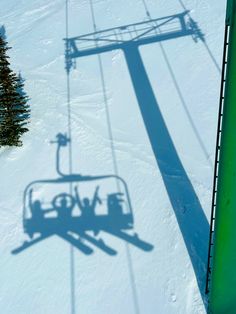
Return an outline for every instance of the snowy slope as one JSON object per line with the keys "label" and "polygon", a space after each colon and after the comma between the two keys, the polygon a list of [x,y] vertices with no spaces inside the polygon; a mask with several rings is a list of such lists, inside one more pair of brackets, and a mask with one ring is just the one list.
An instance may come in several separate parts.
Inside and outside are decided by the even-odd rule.
{"label": "snowy slope", "polygon": [[[224,23],[225,1],[195,0],[93,0],[94,21],[89,0],[68,0],[68,37],[94,32],[94,23],[97,31],[145,21],[181,13],[186,9],[197,24],[205,36],[205,43],[200,40],[196,43],[191,36],[140,46],[139,51],[160,110],[176,151],[172,158],[168,157],[168,139],[164,133],[154,134],[154,143],[161,143],[163,151],[158,157],[154,154],[122,50],[114,50],[100,55],[104,81],[102,81],[98,55],[82,57],[76,60],[76,68],[70,71],[70,95],[72,154],[72,172],[91,176],[117,173],[127,182],[134,214],[134,228],[128,234],[137,233],[141,239],[152,245],[153,249],[147,252],[117,237],[101,232],[96,236],[119,253],[111,257],[88,242],[85,242],[95,251],[89,257],[56,235],[36,244],[15,256],[10,253],[28,239],[22,227],[23,195],[26,185],[35,180],[57,178],[55,159],[56,145],[50,143],[59,132],[68,133],[68,94],[65,64],[66,6],[65,0],[1,0],[0,25],[5,25],[7,38],[11,48],[10,55],[13,69],[21,72],[26,81],[25,89],[31,99],[31,118],[30,131],[24,137],[24,146],[20,148],[0,148],[0,207],[1,217],[0,240],[0,307],[3,314],[67,314],[119,314],[195,314],[206,313],[199,287],[203,290],[208,237],[206,216],[209,221],[220,76],[219,67],[221,63]],[[67,174],[69,167],[68,150],[63,148],[62,168]],[[95,186],[87,184],[83,193],[91,197]],[[108,108],[113,142],[110,138],[106,108]],[[46,197],[49,193],[45,184],[40,193]],[[182,163],[183,168],[173,169],[173,165]],[[142,90],[142,77],[138,83]],[[115,170],[114,161],[118,164]]]}

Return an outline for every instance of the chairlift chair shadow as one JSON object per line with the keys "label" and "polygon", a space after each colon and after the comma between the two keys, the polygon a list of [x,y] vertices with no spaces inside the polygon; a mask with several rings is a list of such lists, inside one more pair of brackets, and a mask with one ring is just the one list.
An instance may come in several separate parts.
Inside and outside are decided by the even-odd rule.
{"label": "chairlift chair shadow", "polygon": [[[12,251],[14,255],[38,242],[53,235],[58,235],[79,249],[86,254],[90,254],[94,251],[83,242],[89,242],[111,255],[115,255],[116,251],[107,246],[102,240],[95,237],[102,231],[103,231],[131,243],[144,250],[149,251],[153,248],[151,245],[139,239],[137,235],[131,235],[125,231],[133,229],[134,219],[128,188],[126,182],[120,177],[112,174],[97,176],[86,176],[79,174],[64,174],[60,168],[60,156],[61,148],[67,146],[70,140],[66,135],[59,133],[57,136],[57,140],[52,143],[57,143],[56,164],[57,172],[60,177],[53,179],[37,180],[30,183],[25,189],[23,199],[23,225],[24,231],[31,240],[26,242],[20,247]],[[84,185],[91,190],[90,185],[95,191],[93,197],[81,197],[81,191]],[[99,206],[100,212],[96,213]]]}

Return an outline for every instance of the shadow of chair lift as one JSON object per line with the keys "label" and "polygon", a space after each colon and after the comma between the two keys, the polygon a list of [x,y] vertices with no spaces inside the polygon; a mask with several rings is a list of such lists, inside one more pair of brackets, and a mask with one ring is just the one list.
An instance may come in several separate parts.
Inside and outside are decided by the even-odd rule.
{"label": "shadow of chair lift", "polygon": [[[154,246],[140,239],[136,233],[130,233],[134,227],[134,218],[129,194],[126,182],[121,177],[114,175],[88,176],[84,176],[80,174],[64,174],[60,168],[60,160],[61,148],[67,146],[70,140],[66,135],[59,133],[57,136],[57,140],[52,143],[57,143],[56,163],[56,167],[59,177],[55,179],[40,180],[31,182],[26,188],[24,192],[23,225],[25,233],[29,236],[29,240],[25,241],[22,245],[11,252],[17,254],[37,243],[54,235],[56,235],[65,240],[85,254],[88,255],[93,253],[93,249],[87,244],[89,243],[110,255],[116,255],[117,251],[106,244],[102,238],[98,237],[101,231],[121,239],[145,251],[151,251]],[[93,195],[87,196],[86,193],[91,194],[91,190]]]}

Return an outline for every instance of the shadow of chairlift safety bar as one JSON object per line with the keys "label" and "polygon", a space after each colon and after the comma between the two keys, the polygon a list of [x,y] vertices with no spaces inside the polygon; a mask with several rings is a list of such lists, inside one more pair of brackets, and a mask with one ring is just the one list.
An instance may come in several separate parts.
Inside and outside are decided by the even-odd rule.
{"label": "shadow of chairlift safety bar", "polygon": [[[67,146],[70,140],[66,135],[59,133],[56,141],[52,142],[57,144],[56,163],[56,169],[59,177],[55,179],[39,180],[31,182],[26,188],[24,192],[23,222],[24,232],[32,239],[24,242],[22,246],[13,250],[12,253],[16,254],[45,239],[51,236],[56,235],[62,238],[74,246],[87,255],[93,253],[93,249],[85,243],[88,242],[102,250],[109,255],[115,255],[118,253],[114,249],[105,244],[101,238],[97,239],[97,235],[102,231],[126,241],[145,251],[151,251],[154,246],[140,239],[136,233],[131,235],[124,230],[133,230],[133,213],[129,194],[126,182],[121,177],[114,175],[88,176],[84,176],[80,174],[64,174],[60,168],[60,158],[61,148]],[[89,188],[92,184],[94,193],[91,198],[87,197],[88,191],[85,192],[86,197],[81,197],[81,192],[85,183]],[[105,203],[102,213],[96,214],[97,207]],[[105,196],[100,197],[101,189]],[[45,198],[48,198],[48,202],[45,202]],[[77,206],[77,214],[74,213]],[[44,195],[45,191],[48,195]]]}
{"label": "shadow of chairlift safety bar", "polygon": [[199,39],[205,41],[204,36],[197,24],[188,14],[190,10],[187,10],[181,13],[164,17],[141,22],[108,29],[70,38],[65,38],[66,50],[66,69],[68,73],[72,67],[75,66],[75,59],[79,57],[87,56],[106,52],[118,49],[122,49],[124,50],[131,45],[138,47],[139,46],[186,36],[191,36],[195,42]]}

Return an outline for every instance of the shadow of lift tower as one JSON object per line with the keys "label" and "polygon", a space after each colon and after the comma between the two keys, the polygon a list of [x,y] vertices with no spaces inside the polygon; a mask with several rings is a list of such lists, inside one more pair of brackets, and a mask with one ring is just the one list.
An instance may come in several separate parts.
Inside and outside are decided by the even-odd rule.
{"label": "shadow of lift tower", "polygon": [[208,231],[209,225],[197,196],[178,155],[160,110],[147,74],[139,51],[140,46],[183,37],[187,36],[191,36],[196,43],[199,40],[204,41],[204,36],[198,27],[195,21],[189,17],[187,10],[182,13],[165,17],[108,29],[71,38],[65,38],[66,50],[65,54],[66,60],[66,69],[68,74],[78,58],[100,54],[114,50],[121,49],[124,53],[139,106],[155,157],[163,179],[171,204],[175,212],[176,217],[197,278],[199,288],[204,300],[205,267],[206,263]]}

